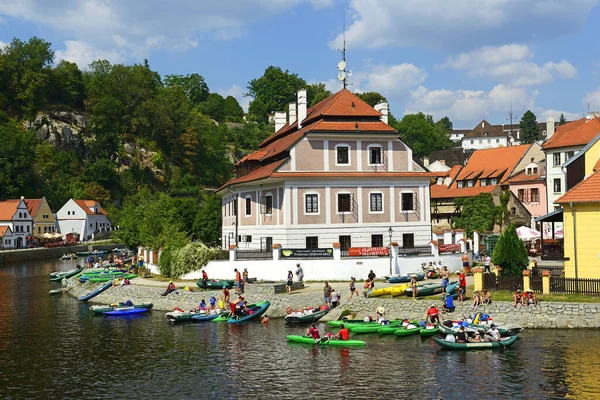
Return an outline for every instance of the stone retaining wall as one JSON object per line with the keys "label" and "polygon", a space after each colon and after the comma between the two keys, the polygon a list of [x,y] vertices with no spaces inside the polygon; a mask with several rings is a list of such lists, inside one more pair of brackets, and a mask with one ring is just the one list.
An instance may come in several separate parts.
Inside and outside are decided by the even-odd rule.
{"label": "stone retaining wall", "polygon": [[123,244],[109,244],[95,245],[82,245],[66,247],[48,248],[32,248],[8,250],[0,252],[0,263],[5,263],[41,259],[54,258],[58,259],[63,255],[67,253],[72,253],[96,250],[107,251],[116,248],[122,248],[127,247]]}
{"label": "stone retaining wall", "polygon": [[[519,306],[515,309],[511,302],[494,302],[493,304],[477,310],[472,309],[470,302],[458,303],[455,312],[442,315],[442,318],[458,319],[478,311],[491,315],[495,321],[519,325],[528,328],[600,328],[600,303],[560,303],[542,302],[541,306],[524,308]],[[153,302],[154,310],[167,312],[174,308],[191,309],[198,306],[203,297],[208,303],[211,293],[220,298],[220,290],[191,292],[178,289],[179,294],[172,293],[165,297],[160,296],[164,288],[145,286],[130,285],[126,286],[111,288],[92,299],[89,303],[109,304],[129,300],[135,303]],[[422,319],[431,304],[441,305],[441,300],[437,297],[415,301],[407,299],[354,298],[350,300],[343,298],[343,303],[324,317],[323,321],[337,319],[344,310],[350,310],[355,313],[357,318],[362,318],[366,315],[374,316],[376,307],[383,306],[386,310],[386,316],[391,319],[399,318]],[[245,299],[250,303],[268,300],[272,303],[267,313],[271,318],[280,318],[286,315],[285,309],[289,306],[296,309],[322,304],[321,292],[296,292],[291,295],[283,294],[273,294],[273,285],[246,285]],[[70,280],[69,294],[77,298],[91,291],[100,285],[91,283],[80,285]],[[261,286],[266,288],[264,294],[259,293]]]}

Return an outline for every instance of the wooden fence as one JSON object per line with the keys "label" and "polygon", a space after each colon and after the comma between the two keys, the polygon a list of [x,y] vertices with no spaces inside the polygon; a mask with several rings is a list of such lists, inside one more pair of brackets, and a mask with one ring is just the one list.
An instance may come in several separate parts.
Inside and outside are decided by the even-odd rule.
{"label": "wooden fence", "polygon": [[[543,293],[543,276],[536,275],[530,276],[530,288],[523,288],[523,276],[504,276],[498,277],[494,274],[487,273],[483,275],[483,288],[488,290],[497,291],[505,291],[514,292],[517,290],[525,290],[530,289],[536,293]],[[600,296],[600,279],[581,279],[567,278],[556,276],[550,276],[550,293],[563,294],[578,294],[596,296]]]}
{"label": "wooden fence", "polygon": [[483,276],[483,288],[489,290],[504,291],[508,291],[513,292],[519,289],[523,291],[523,280],[522,276],[502,276],[498,277],[493,273],[484,273]]}
{"label": "wooden fence", "polygon": [[550,276],[550,293],[575,294],[579,294],[596,296],[600,296],[600,279],[581,279],[558,277]]}

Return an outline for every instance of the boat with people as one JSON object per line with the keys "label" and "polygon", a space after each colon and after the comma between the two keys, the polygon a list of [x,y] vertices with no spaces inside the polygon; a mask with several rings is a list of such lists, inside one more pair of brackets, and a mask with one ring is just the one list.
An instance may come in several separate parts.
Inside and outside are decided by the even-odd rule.
{"label": "boat with people", "polygon": [[83,266],[77,266],[79,267],[66,271],[59,271],[50,273],[49,278],[52,282],[60,281],[64,278],[70,279],[69,278],[78,274],[82,272],[84,268]]}
{"label": "boat with people", "polygon": [[292,311],[285,316],[284,315],[285,322],[297,324],[316,322],[330,311],[326,308],[322,308],[316,307],[302,310],[296,310]]}
{"label": "boat with people", "polygon": [[328,338],[326,337],[316,340],[309,336],[291,335],[287,335],[286,337],[289,343],[290,342],[308,344],[322,346],[359,347],[365,346],[365,341],[355,340],[350,339],[348,340],[343,340]]}
{"label": "boat with people", "polygon": [[90,310],[97,314],[102,314],[108,311],[112,311],[121,308],[126,308],[130,307],[139,308],[146,308],[150,309],[153,307],[153,303],[149,303],[133,304],[130,300],[116,304],[106,305],[96,305],[89,307]]}
{"label": "boat with people", "polygon": [[413,276],[415,276],[416,281],[421,281],[425,279],[425,275],[422,273],[409,273],[411,274],[394,275],[387,278],[388,282],[391,283],[405,283],[410,282]]}
{"label": "boat with people", "polygon": [[[379,330],[383,328],[392,328],[399,329],[400,325],[400,320],[395,320],[385,324],[375,322],[374,324],[350,324],[347,326],[351,333],[379,333]],[[386,331],[381,331],[384,332]]]}
{"label": "boat with people", "polygon": [[87,301],[93,298],[108,289],[112,286],[112,281],[109,281],[98,287],[89,293],[78,298],[79,301]]}
{"label": "boat with people", "polygon": [[101,251],[93,250],[95,251],[79,252],[74,253],[78,256],[101,256],[105,253],[102,251]]}
{"label": "boat with people", "polygon": [[[473,321],[470,319],[463,320],[446,320],[439,324],[440,333],[446,334],[450,333],[455,334],[457,333],[461,325],[464,326],[466,331],[473,333],[487,330],[492,326],[490,325],[475,324],[468,321]],[[493,322],[502,337],[510,336],[514,336],[523,331],[523,327],[501,323]]]}
{"label": "boat with people", "polygon": [[231,313],[225,313],[212,320],[214,322],[222,322],[234,324],[242,323],[256,319],[264,314],[270,305],[270,301],[266,301],[253,304],[247,306],[249,313],[244,316],[232,316]]}
{"label": "boat with people", "polygon": [[439,332],[439,327],[433,324],[429,324],[422,329],[419,332],[422,337],[426,337],[433,336]]}
{"label": "boat with people", "polygon": [[407,327],[403,326],[398,328],[395,332],[394,330],[394,335],[402,337],[406,336],[410,336],[414,334],[420,333],[420,332],[423,328],[422,326],[418,325],[412,325],[412,324]]}
{"label": "boat with people", "polygon": [[515,335],[516,336],[504,337],[499,340],[495,342],[470,342],[460,343],[448,341],[435,337],[433,338],[436,343],[444,349],[449,350],[478,350],[483,349],[506,348],[511,347],[519,337]]}

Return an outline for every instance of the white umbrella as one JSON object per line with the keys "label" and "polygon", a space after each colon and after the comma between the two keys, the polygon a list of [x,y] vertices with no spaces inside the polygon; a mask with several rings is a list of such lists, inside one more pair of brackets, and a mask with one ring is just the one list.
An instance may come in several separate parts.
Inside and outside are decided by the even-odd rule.
{"label": "white umbrella", "polygon": [[516,229],[517,233],[517,234],[520,239],[525,241],[540,238],[541,236],[540,232],[526,226],[522,226]]}

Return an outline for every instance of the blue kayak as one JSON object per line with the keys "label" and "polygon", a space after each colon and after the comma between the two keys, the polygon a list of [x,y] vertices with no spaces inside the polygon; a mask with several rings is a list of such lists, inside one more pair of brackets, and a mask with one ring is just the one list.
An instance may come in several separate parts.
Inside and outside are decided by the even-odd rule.
{"label": "blue kayak", "polygon": [[91,292],[81,297],[77,300],[82,301],[87,301],[98,295],[112,286],[113,282],[109,281],[104,284]]}
{"label": "blue kayak", "polygon": [[[389,283],[403,283],[410,282],[411,278],[413,274],[407,274],[405,275],[397,275],[389,277],[388,280]],[[419,273],[413,275],[416,275],[416,279],[417,281],[421,281],[425,279],[425,278],[424,274],[420,273]]]}
{"label": "blue kayak", "polygon": [[451,283],[446,287],[446,293],[451,295],[455,294],[460,282],[456,281]]}
{"label": "blue kayak", "polygon": [[259,303],[249,308],[253,312],[250,314],[245,316],[238,319],[231,318],[226,322],[234,324],[240,323],[248,321],[255,319],[259,317],[266,312],[270,305],[270,301],[264,301],[266,302]]}
{"label": "blue kayak", "polygon": [[126,307],[122,308],[117,308],[113,310],[104,312],[103,314],[105,315],[114,316],[122,316],[138,314],[150,311],[150,308],[132,307]]}

